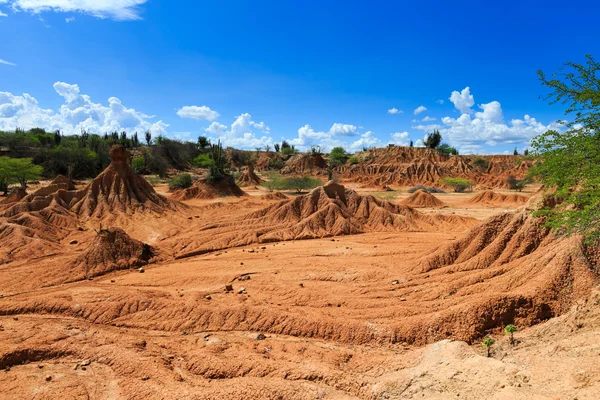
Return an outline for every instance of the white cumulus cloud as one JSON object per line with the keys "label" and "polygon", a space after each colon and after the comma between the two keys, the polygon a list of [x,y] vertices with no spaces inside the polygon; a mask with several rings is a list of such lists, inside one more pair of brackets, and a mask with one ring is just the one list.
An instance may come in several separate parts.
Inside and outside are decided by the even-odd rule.
{"label": "white cumulus cloud", "polygon": [[136,20],[141,19],[140,11],[141,6],[145,4],[148,0],[5,0],[4,2],[12,5],[13,10],[28,12],[34,14],[38,14],[46,12],[81,13],[103,19],[126,20]]}
{"label": "white cumulus cloud", "polygon": [[213,110],[206,106],[184,106],[177,111],[177,115],[183,118],[188,118],[200,120],[213,121],[217,119],[220,115],[219,113]]}
{"label": "white cumulus cloud", "polygon": [[392,108],[387,110],[388,114],[394,115],[399,114],[403,114],[403,111],[396,108]]}
{"label": "white cumulus cloud", "polygon": [[423,122],[429,122],[437,120],[435,119],[437,118],[427,116],[422,119]]}
{"label": "white cumulus cloud", "polygon": [[405,131],[406,132],[400,132],[392,133],[391,135],[392,139],[392,143],[393,143],[399,146],[405,146],[409,145],[409,141],[410,141],[409,137],[409,133]]}
{"label": "white cumulus cloud", "polygon": [[61,82],[57,82],[53,85],[55,90],[64,100],[58,111],[42,108],[34,97],[28,94],[17,95],[7,92],[0,92],[0,130],[13,130],[17,128],[30,129],[36,127],[44,128],[48,130],[61,130],[65,135],[78,134],[84,129],[92,133],[101,134],[114,131],[141,132],[149,130],[155,135],[165,134],[168,125],[161,120],[153,122],[154,117],[127,107],[117,97],[109,97],[107,105],[93,102],[89,96],[81,93],[78,85]]}
{"label": "white cumulus cloud", "polygon": [[449,99],[454,105],[457,110],[464,114],[468,114],[472,112],[471,108],[474,104],[474,97],[470,92],[470,88],[466,86],[461,92],[453,91]]}
{"label": "white cumulus cloud", "polygon": [[356,136],[360,135],[356,126],[350,124],[334,123],[330,129],[329,132],[332,136]]}
{"label": "white cumulus cloud", "polygon": [[220,140],[227,147],[233,147],[243,149],[247,149],[264,148],[265,145],[273,146],[274,141],[269,135],[258,135],[254,132],[254,128],[266,133],[269,133],[269,127],[263,122],[254,122],[250,113],[244,113],[237,117],[230,127],[214,121],[205,131],[215,139]]}
{"label": "white cumulus cloud", "polygon": [[423,112],[428,110],[427,109],[427,108],[421,105],[422,106],[417,107],[414,111],[414,115],[418,115],[418,114]]}

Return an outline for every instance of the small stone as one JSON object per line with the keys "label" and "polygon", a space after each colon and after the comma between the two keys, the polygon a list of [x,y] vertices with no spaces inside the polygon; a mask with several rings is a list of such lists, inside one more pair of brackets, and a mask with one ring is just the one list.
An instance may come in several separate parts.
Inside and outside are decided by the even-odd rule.
{"label": "small stone", "polygon": [[266,250],[268,248],[264,247],[261,247],[262,250]]}
{"label": "small stone", "polygon": [[203,297],[207,300],[211,300],[213,298],[209,295],[206,295]]}
{"label": "small stone", "polygon": [[248,251],[249,253],[253,253],[256,251],[253,249],[249,249]]}
{"label": "small stone", "polygon": [[225,286],[225,291],[229,292],[232,291],[233,291],[233,286],[230,284],[229,284]]}
{"label": "small stone", "polygon": [[238,278],[239,281],[244,281],[249,280],[251,279],[250,275],[243,275]]}
{"label": "small stone", "polygon": [[111,281],[111,283],[115,283],[116,282],[113,278]]}
{"label": "small stone", "polygon": [[39,370],[40,369],[43,369],[44,367],[44,365],[40,365],[42,364],[38,365]]}
{"label": "small stone", "polygon": [[240,265],[244,265],[244,263],[242,262],[240,262]]}
{"label": "small stone", "polygon": [[241,287],[243,288],[241,288],[238,290],[238,294],[246,294],[246,292],[245,288]]}
{"label": "small stone", "polygon": [[52,376],[48,376],[44,379],[48,382],[52,380]]}
{"label": "small stone", "polygon": [[400,283],[399,280],[393,280],[392,283],[394,285],[398,285]]}
{"label": "small stone", "polygon": [[78,241],[77,240],[73,240],[69,242],[70,245],[74,245],[78,244]]}
{"label": "small stone", "polygon": [[144,381],[146,381],[150,379],[150,377],[146,375],[147,376],[143,376],[141,379]]}
{"label": "small stone", "polygon": [[142,267],[140,267],[139,270],[140,273],[144,273],[145,271],[146,270]]}
{"label": "small stone", "polygon": [[84,228],[80,227],[76,228],[79,230],[77,231],[84,231]]}
{"label": "small stone", "polygon": [[81,367],[82,372],[83,371],[86,371],[87,369],[87,367]]}
{"label": "small stone", "polygon": [[264,333],[259,333],[256,338],[256,340],[265,340],[267,338],[266,335],[262,334]]}
{"label": "small stone", "polygon": [[88,359],[84,360],[79,364],[82,366],[89,366],[91,363],[92,362]]}
{"label": "small stone", "polygon": [[301,283],[298,285],[302,288],[304,288],[305,287],[303,283]]}

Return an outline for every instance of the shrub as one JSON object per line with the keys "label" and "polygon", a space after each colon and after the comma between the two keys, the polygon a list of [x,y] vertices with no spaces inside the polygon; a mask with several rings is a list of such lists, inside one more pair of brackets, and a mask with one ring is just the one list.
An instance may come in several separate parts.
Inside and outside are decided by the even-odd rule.
{"label": "shrub", "polygon": [[323,184],[319,179],[307,176],[295,177],[283,177],[278,174],[268,174],[268,181],[263,182],[262,186],[267,187],[270,191],[277,190],[294,190],[300,193],[304,190],[312,189]]}
{"label": "shrub", "polygon": [[481,171],[482,172],[486,172],[489,167],[489,162],[486,160],[482,158],[476,158],[473,162],[474,167]]}
{"label": "shrub", "polygon": [[443,143],[436,148],[436,150],[442,154],[447,156],[454,155],[458,155],[458,150],[455,148],[445,143]]}
{"label": "shrub", "polygon": [[506,181],[507,184],[511,190],[513,190],[522,191],[529,182],[528,179],[523,179],[521,180],[517,179],[513,176],[509,176]]}
{"label": "shrub", "polygon": [[192,178],[190,174],[181,174],[174,177],[168,182],[169,190],[173,190],[189,188],[192,184]]}
{"label": "shrub", "polygon": [[348,162],[352,165],[355,165],[359,163],[359,160],[357,156],[353,155],[348,158]]}
{"label": "shrub", "polygon": [[473,183],[469,179],[461,178],[453,178],[449,177],[440,179],[440,182],[445,185],[449,186],[453,188],[456,193],[461,193],[467,190],[471,191]]}
{"label": "shrub", "polygon": [[408,193],[413,193],[419,190],[423,190],[428,192],[429,193],[445,193],[445,191],[441,189],[434,187],[429,187],[421,184],[408,189]]}
{"label": "shrub", "polygon": [[281,158],[277,157],[276,158],[270,159],[266,166],[267,168],[268,169],[279,170],[283,168],[284,168],[285,164],[283,160]]}
{"label": "shrub", "polygon": [[132,160],[132,167],[134,171],[138,174],[141,174],[145,172],[146,166],[146,162],[144,156],[139,156],[141,157],[137,157]]}
{"label": "shrub", "polygon": [[437,129],[432,132],[432,133],[428,134],[424,141],[424,145],[429,148],[433,149],[437,148],[440,144],[442,140],[442,136],[438,130]]}
{"label": "shrub", "polygon": [[515,325],[511,324],[510,324],[506,326],[504,330],[504,333],[510,336],[510,344],[513,345],[514,345],[514,333],[518,331],[518,329]]}
{"label": "shrub", "polygon": [[295,154],[295,150],[291,147],[285,147],[281,149],[281,153],[285,155],[291,155]]}
{"label": "shrub", "polygon": [[214,161],[210,156],[209,154],[200,154],[191,161],[192,165],[202,168],[209,168],[209,167],[214,165]]}
{"label": "shrub", "polygon": [[487,357],[490,357],[490,353],[491,347],[495,342],[492,338],[486,337],[482,342],[482,347],[486,349],[487,355]]}

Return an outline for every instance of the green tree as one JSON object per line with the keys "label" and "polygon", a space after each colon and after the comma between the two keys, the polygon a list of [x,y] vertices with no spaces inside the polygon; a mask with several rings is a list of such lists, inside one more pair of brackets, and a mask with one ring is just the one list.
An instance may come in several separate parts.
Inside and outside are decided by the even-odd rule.
{"label": "green tree", "polygon": [[31,180],[39,180],[43,171],[43,167],[34,164],[30,158],[11,158],[3,156],[4,157],[0,157],[0,184],[6,193],[8,185],[12,183],[19,183],[23,189],[27,187],[27,182]]}
{"label": "green tree", "polygon": [[447,156],[452,155],[458,155],[458,150],[455,148],[445,143],[443,143],[437,147],[436,150],[442,154]]}
{"label": "green tree", "polygon": [[514,152],[513,150],[513,155],[518,156],[519,154],[518,150],[515,146]]}
{"label": "green tree", "polygon": [[199,136],[198,139],[198,147],[199,145],[200,149],[204,149],[209,146],[210,146],[210,140],[204,136]]}
{"label": "green tree", "polygon": [[491,338],[487,337],[485,338],[484,338],[482,342],[482,347],[487,350],[486,351],[487,357],[490,357],[491,353],[491,346],[494,345],[495,341]]}
{"label": "green tree", "polygon": [[280,144],[279,143],[275,143],[274,145],[274,149],[276,153],[279,153],[281,148]]}
{"label": "green tree", "polygon": [[412,138],[409,143],[409,147],[411,147],[411,149],[414,145]]}
{"label": "green tree", "polygon": [[152,138],[151,132],[149,130],[145,132],[145,139],[148,146],[152,145],[151,144]]}
{"label": "green tree", "polygon": [[508,335],[509,335],[511,345],[514,345],[515,341],[514,340],[514,333],[518,331],[518,329],[515,325],[511,324],[508,324],[504,329],[504,333]]}
{"label": "green tree", "polygon": [[193,182],[190,174],[181,174],[174,177],[168,182],[169,190],[173,191],[171,190],[183,189],[191,187]]}
{"label": "green tree", "polygon": [[328,179],[331,180],[333,179],[333,170],[336,168],[345,164],[348,158],[348,155],[346,151],[343,147],[334,147],[331,151],[329,155],[328,174]]}
{"label": "green tree", "polygon": [[473,182],[468,179],[464,178],[458,178],[446,177],[448,178],[443,178],[438,181],[443,184],[449,186],[453,188],[456,193],[461,193],[467,190],[472,190]]}
{"label": "green tree", "polygon": [[442,140],[442,136],[440,132],[436,129],[432,133],[428,134],[424,141],[425,146],[432,149],[436,149],[440,144]]}
{"label": "green tree", "polygon": [[551,90],[545,98],[552,104],[559,103],[566,107],[566,115],[573,118],[565,124],[565,132],[549,131],[535,138],[532,142],[533,155],[540,158],[532,170],[532,176],[539,178],[546,187],[555,188],[554,196],[561,202],[555,207],[542,209],[536,214],[546,216],[546,224],[561,233],[568,234],[579,233],[585,236],[588,243],[600,240],[600,156],[600,65],[591,55],[587,55],[585,64],[568,63],[559,72],[548,77],[542,71],[538,72],[542,84]]}
{"label": "green tree", "polygon": [[137,157],[132,160],[132,167],[134,171],[138,174],[141,174],[145,172],[146,166],[146,158],[142,156],[138,157]]}

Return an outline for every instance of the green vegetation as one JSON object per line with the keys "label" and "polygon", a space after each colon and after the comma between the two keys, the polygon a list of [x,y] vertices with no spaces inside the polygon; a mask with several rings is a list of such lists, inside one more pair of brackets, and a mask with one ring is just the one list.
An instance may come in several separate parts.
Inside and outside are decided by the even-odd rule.
{"label": "green vegetation", "polygon": [[505,334],[509,335],[510,339],[510,344],[513,345],[514,345],[515,341],[514,340],[514,333],[518,331],[518,329],[515,325],[511,324],[510,324],[505,327],[504,332]]}
{"label": "green vegetation", "polygon": [[457,149],[445,143],[443,143],[437,147],[436,150],[442,154],[448,156],[453,155],[457,155],[459,154]]}
{"label": "green vegetation", "polygon": [[281,152],[282,154],[287,155],[291,155],[295,154],[295,149],[291,147],[282,147]]}
{"label": "green vegetation", "polygon": [[211,157],[210,154],[201,154],[191,160],[191,164],[197,167],[204,168],[208,168],[215,165],[214,161]]}
{"label": "green vegetation", "polygon": [[22,188],[27,188],[27,181],[40,179],[43,171],[43,167],[33,164],[31,158],[18,158],[0,157],[0,190],[2,190],[6,195],[8,191],[8,185],[16,183],[20,184]]}
{"label": "green vegetation", "polygon": [[546,98],[553,104],[558,103],[567,107],[566,114],[572,117],[572,121],[565,123],[566,131],[560,132],[552,130],[535,138],[532,142],[533,154],[540,158],[530,174],[538,178],[547,187],[556,189],[554,195],[560,203],[554,208],[547,207],[535,214],[546,216],[546,225],[561,233],[566,235],[577,233],[584,235],[588,243],[597,242],[600,238],[600,161],[600,80],[598,76],[600,65],[591,55],[587,55],[586,64],[567,63],[560,73],[547,77],[542,71],[538,72],[542,84],[552,90]]}
{"label": "green vegetation", "polygon": [[331,180],[333,179],[333,169],[340,166],[344,165],[348,159],[348,155],[345,149],[341,147],[334,147],[331,151],[329,155],[328,172],[328,179]]}
{"label": "green vegetation", "polygon": [[530,183],[530,179],[526,178],[521,180],[517,179],[513,176],[509,176],[506,181],[508,186],[512,190],[516,190],[520,192]]}
{"label": "green vegetation", "polygon": [[513,155],[518,156],[519,154],[518,150],[515,146],[514,152],[513,150]]}
{"label": "green vegetation", "polygon": [[428,134],[424,141],[425,146],[432,149],[436,149],[440,144],[442,140],[442,136],[440,132],[436,129],[432,133]]}
{"label": "green vegetation", "polygon": [[214,182],[222,179],[229,175],[228,171],[229,167],[229,164],[225,156],[220,139],[217,144],[212,146],[211,152],[211,157],[215,164],[209,166],[208,180]]}
{"label": "green vegetation", "polygon": [[355,165],[359,163],[360,162],[359,158],[355,155],[348,157],[348,161],[351,165]]}
{"label": "green vegetation", "polygon": [[267,174],[268,181],[263,182],[262,186],[267,187],[270,191],[277,190],[294,190],[298,193],[300,193],[304,190],[308,190],[322,185],[322,182],[318,179],[307,176],[293,177],[285,177],[277,173]]}
{"label": "green vegetation", "polygon": [[494,345],[495,341],[491,338],[487,337],[483,339],[482,343],[482,347],[486,349],[487,358],[488,357],[490,357],[491,353],[491,346]]}
{"label": "green vegetation", "polygon": [[284,160],[279,157],[275,157],[270,159],[266,166],[267,169],[276,170],[280,170],[284,168],[285,164]]}
{"label": "green vegetation", "polygon": [[185,189],[188,188],[192,186],[192,179],[191,175],[186,173],[187,174],[181,174],[174,177],[168,182],[169,190]]}
{"label": "green vegetation", "polygon": [[455,192],[460,193],[467,191],[472,191],[473,182],[468,179],[462,178],[455,178],[449,177],[447,178],[443,178],[438,181],[445,185],[452,187]]}
{"label": "green vegetation", "polygon": [[140,156],[141,157],[137,157],[132,160],[132,167],[137,174],[142,174],[145,172],[146,166],[146,161],[144,157]]}
{"label": "green vegetation", "polygon": [[489,163],[486,159],[480,158],[476,158],[473,162],[474,167],[478,169],[478,170],[482,172],[486,172],[489,167]]}
{"label": "green vegetation", "polygon": [[204,149],[210,146],[210,140],[208,139],[204,136],[199,136],[198,141],[198,145],[200,149]]}

